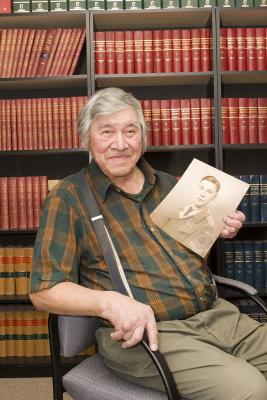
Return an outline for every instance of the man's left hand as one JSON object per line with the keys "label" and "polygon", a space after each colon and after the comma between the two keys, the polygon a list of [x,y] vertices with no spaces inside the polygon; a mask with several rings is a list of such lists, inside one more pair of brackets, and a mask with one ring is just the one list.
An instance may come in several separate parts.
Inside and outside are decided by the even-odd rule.
{"label": "man's left hand", "polygon": [[236,210],[237,211],[232,212],[224,218],[223,222],[224,220],[225,225],[221,233],[221,237],[225,239],[229,239],[234,238],[237,234],[242,225],[246,218],[244,213],[240,211]]}

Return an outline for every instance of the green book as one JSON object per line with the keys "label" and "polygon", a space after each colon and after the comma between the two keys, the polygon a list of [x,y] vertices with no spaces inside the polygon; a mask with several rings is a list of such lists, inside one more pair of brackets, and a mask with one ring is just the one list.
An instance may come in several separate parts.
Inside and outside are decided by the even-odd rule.
{"label": "green book", "polygon": [[179,0],[162,0],[162,8],[167,9],[178,8],[180,7]]}
{"label": "green book", "polygon": [[266,7],[267,5],[267,0],[255,0],[255,7]]}
{"label": "green book", "polygon": [[129,0],[125,0],[125,9],[127,10],[138,9],[142,9],[142,0],[135,0],[137,1]]}
{"label": "green book", "polygon": [[199,0],[199,7],[203,8],[207,8],[214,7],[217,5],[217,0]]}
{"label": "green book", "polygon": [[218,7],[222,7],[227,8],[235,7],[235,0],[218,0]]}
{"label": "green book", "polygon": [[30,12],[31,10],[30,4],[30,0],[13,0],[12,5],[12,7],[13,13],[26,12]]}
{"label": "green book", "polygon": [[236,0],[236,7],[253,7],[254,5],[254,0]]}
{"label": "green book", "polygon": [[122,10],[123,8],[123,0],[106,0],[106,4],[107,10]]}
{"label": "green book", "polygon": [[181,7],[184,8],[197,8],[199,7],[198,2],[198,0],[181,0]]}
{"label": "green book", "polygon": [[86,10],[87,8],[87,3],[86,5],[87,1],[85,0],[78,0],[80,1],[74,0],[69,0],[69,3],[68,8],[70,11],[75,10]]}
{"label": "green book", "polygon": [[45,12],[49,11],[49,1],[47,0],[31,0],[31,11],[34,12]]}
{"label": "green book", "polygon": [[66,0],[50,0],[50,11],[54,12],[67,11],[68,9],[68,1]]}
{"label": "green book", "polygon": [[158,9],[162,8],[161,5],[161,0],[144,0],[144,4],[143,8],[146,9]]}
{"label": "green book", "polygon": [[92,0],[88,0],[87,5],[88,9],[91,10],[105,10],[106,8],[106,4],[105,0],[98,0],[96,1]]}

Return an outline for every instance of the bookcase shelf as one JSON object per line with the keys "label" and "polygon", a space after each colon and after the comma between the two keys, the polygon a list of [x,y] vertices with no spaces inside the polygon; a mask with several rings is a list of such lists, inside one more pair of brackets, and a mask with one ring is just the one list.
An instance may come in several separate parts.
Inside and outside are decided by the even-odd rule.
{"label": "bookcase shelf", "polygon": [[228,85],[235,84],[233,85],[242,84],[248,85],[253,84],[262,84],[267,83],[267,71],[222,71],[222,83],[226,85]]}
{"label": "bookcase shelf", "polygon": [[189,152],[202,151],[211,151],[215,149],[215,146],[212,144],[209,144],[205,145],[192,145],[164,146],[148,146],[147,151],[148,152],[178,152],[185,151]]}
{"label": "bookcase shelf", "polygon": [[15,78],[0,78],[0,98],[5,98],[3,91],[8,90],[12,91],[13,90],[24,90],[33,89],[35,85],[38,85],[38,90],[42,89],[46,89],[79,88],[84,88],[87,92],[87,75],[83,74],[82,75],[78,75],[55,77],[37,77]]}
{"label": "bookcase shelf", "polygon": [[234,27],[241,26],[239,27],[266,25],[267,15],[267,10],[263,7],[255,7],[245,8],[239,7],[241,8],[232,8],[228,9],[222,8],[219,9],[219,14],[221,26],[226,27]]}

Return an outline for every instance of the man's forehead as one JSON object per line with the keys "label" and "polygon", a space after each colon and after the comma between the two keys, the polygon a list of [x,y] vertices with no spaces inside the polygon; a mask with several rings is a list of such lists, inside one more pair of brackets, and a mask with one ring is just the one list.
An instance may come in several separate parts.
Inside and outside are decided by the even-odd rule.
{"label": "man's forehead", "polygon": [[135,124],[139,125],[138,117],[134,109],[129,108],[124,110],[112,113],[113,114],[101,115],[97,116],[94,120],[97,126],[105,126],[118,125]]}

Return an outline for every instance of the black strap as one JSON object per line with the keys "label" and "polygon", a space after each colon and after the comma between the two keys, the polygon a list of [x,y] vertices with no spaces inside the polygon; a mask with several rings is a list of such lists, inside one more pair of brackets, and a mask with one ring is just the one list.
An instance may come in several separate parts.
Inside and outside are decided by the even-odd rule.
{"label": "black strap", "polygon": [[117,263],[105,228],[103,216],[100,212],[97,204],[91,189],[86,179],[84,169],[75,174],[75,176],[83,193],[85,203],[86,203],[88,213],[93,224],[94,229],[105,260],[108,267],[110,276],[115,289],[121,294],[128,295],[127,291],[120,275],[117,270]]}

